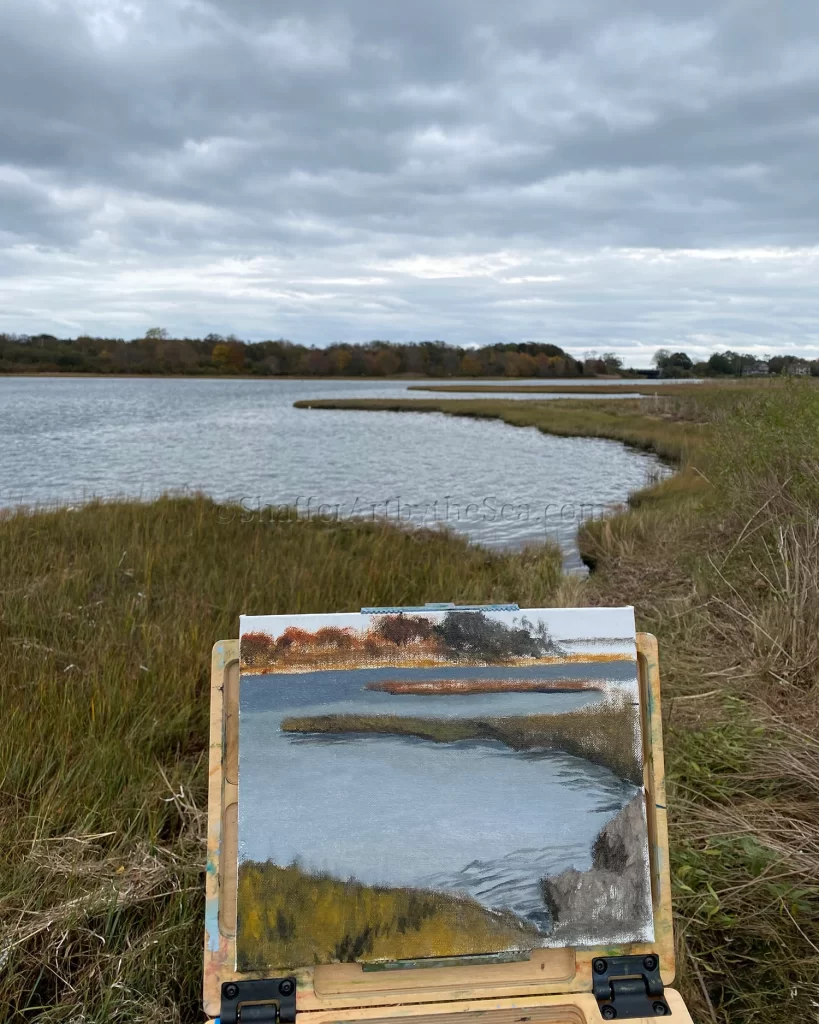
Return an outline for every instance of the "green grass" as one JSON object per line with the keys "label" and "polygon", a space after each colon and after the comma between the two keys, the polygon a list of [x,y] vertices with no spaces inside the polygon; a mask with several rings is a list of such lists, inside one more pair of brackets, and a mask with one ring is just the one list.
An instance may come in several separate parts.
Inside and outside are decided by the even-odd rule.
{"label": "green grass", "polygon": [[280,727],[287,732],[320,733],[370,733],[413,736],[437,742],[456,742],[462,740],[492,740],[501,742],[515,750],[546,749],[560,750],[601,765],[637,785],[642,785],[642,770],[635,757],[635,719],[631,705],[607,703],[557,715],[532,715],[503,718],[447,719],[386,715],[342,714],[287,717]]}
{"label": "green grass", "polygon": [[548,602],[561,582],[558,552],[544,548],[505,558],[469,547],[463,540],[435,532],[411,533],[375,525],[243,520],[238,510],[225,510],[205,499],[113,504],[0,518],[0,651],[4,668],[0,699],[0,946],[6,962],[0,976],[0,1020],[11,1021],[128,1020],[197,1021],[201,1019],[204,834],[210,647],[216,639],[236,636],[240,611],[305,612],[356,610],[363,605],[418,604],[428,600]]}

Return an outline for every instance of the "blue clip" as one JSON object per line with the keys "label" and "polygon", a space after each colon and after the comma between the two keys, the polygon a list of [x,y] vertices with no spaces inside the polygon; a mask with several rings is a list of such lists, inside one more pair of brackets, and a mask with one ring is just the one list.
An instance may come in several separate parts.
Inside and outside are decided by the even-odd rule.
{"label": "blue clip", "polygon": [[505,604],[465,605],[458,605],[452,602],[429,602],[422,606],[400,606],[364,607],[360,609],[361,614],[398,614],[407,612],[420,613],[452,610],[465,611],[519,611],[519,605],[515,603]]}

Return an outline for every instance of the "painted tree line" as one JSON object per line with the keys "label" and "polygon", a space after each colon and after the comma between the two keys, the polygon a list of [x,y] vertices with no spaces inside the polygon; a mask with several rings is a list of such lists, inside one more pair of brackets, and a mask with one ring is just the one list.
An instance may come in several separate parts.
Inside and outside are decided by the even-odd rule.
{"label": "painted tree line", "polygon": [[245,633],[241,639],[241,663],[246,668],[265,668],[300,660],[336,659],[345,652],[357,659],[393,658],[400,652],[412,648],[455,662],[501,664],[523,658],[537,658],[564,653],[549,636],[545,623],[532,624],[525,616],[512,626],[491,618],[482,611],[449,611],[438,621],[426,615],[390,614],[377,617],[364,631],[350,627],[324,626],[313,632],[291,625],[276,638],[262,631]]}

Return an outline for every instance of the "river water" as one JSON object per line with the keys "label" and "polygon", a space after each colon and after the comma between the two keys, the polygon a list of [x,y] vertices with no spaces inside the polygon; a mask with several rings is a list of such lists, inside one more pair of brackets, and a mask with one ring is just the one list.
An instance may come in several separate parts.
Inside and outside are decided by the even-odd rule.
{"label": "river water", "polygon": [[167,491],[202,491],[221,501],[241,501],[248,515],[264,515],[270,506],[294,505],[302,516],[385,518],[426,526],[447,526],[488,547],[510,547],[551,538],[561,545],[568,569],[580,566],[574,537],[582,520],[607,514],[650,478],[667,472],[656,458],[606,440],[553,437],[495,422],[426,415],[293,409],[294,400],[313,397],[425,397],[406,390],[412,382],[171,379],[0,378],[0,506],[76,503],[95,497],[135,497],[147,500]]}
{"label": "river water", "polygon": [[601,827],[638,792],[635,787],[592,762],[557,752],[512,750],[501,743],[488,741],[434,742],[403,736],[298,734],[281,731],[282,720],[291,715],[384,714],[444,719],[562,713],[601,700],[601,693],[516,693],[453,695],[398,695],[361,689],[368,682],[450,678],[565,678],[605,680],[611,685],[634,686],[635,668],[633,661],[511,668],[488,667],[354,670],[243,676],[240,690],[239,859],[270,860],[283,866],[296,862],[305,870],[377,885],[414,887],[464,893],[490,909],[509,910],[547,935],[550,923],[539,880],[572,866],[581,871],[591,867],[591,846]]}

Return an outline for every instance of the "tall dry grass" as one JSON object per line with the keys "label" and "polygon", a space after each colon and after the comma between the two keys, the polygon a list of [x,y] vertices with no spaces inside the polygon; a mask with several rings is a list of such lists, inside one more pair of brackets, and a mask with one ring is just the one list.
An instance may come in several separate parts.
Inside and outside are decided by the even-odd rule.
{"label": "tall dry grass", "polygon": [[280,867],[270,863],[244,861],[239,870],[238,905],[243,924],[237,935],[237,959],[243,971],[264,970],[278,964],[277,972],[306,964],[333,961],[350,962],[363,957],[378,959],[415,959],[422,955],[472,955],[494,948],[516,949],[538,940],[536,931],[513,914],[490,911],[471,899],[441,892],[364,885],[354,880],[307,873],[297,865]]}
{"label": "tall dry grass", "polygon": [[658,634],[663,668],[672,853],[682,985],[698,1019],[717,1022],[813,1020],[819,1007],[819,522],[819,392],[794,381],[786,387],[746,392],[740,401],[699,410],[711,423],[710,442],[698,452],[676,488],[606,524],[591,524],[583,530],[582,546],[597,564],[589,595],[598,601],[634,601],[640,624]]}
{"label": "tall dry grass", "polygon": [[452,536],[369,525],[253,519],[203,499],[104,504],[0,519],[0,722],[0,1021],[200,1021],[209,649],[218,638],[237,636],[239,612],[355,610],[364,605],[418,604],[428,600],[549,602],[561,582],[559,553],[547,547],[507,557],[481,551]]}

